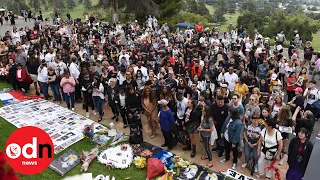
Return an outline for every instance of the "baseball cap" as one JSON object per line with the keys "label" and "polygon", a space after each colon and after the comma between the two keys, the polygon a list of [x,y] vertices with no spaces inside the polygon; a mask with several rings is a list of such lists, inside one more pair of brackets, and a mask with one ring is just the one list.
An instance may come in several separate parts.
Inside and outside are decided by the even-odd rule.
{"label": "baseball cap", "polygon": [[294,90],[301,93],[303,92],[303,89],[300,87],[298,87]]}
{"label": "baseball cap", "polygon": [[168,101],[164,99],[161,100],[157,102],[159,103],[157,104],[162,105],[167,105],[168,103]]}

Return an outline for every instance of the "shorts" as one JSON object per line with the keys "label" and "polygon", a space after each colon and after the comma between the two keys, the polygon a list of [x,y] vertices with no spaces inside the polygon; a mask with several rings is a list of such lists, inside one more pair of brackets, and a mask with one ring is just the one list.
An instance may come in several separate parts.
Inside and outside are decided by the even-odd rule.
{"label": "shorts", "polygon": [[33,82],[37,82],[38,80],[37,79],[37,75],[35,74],[30,74],[30,76],[33,81]]}
{"label": "shorts", "polygon": [[196,123],[190,123],[186,125],[186,130],[189,134],[194,133],[196,133],[198,126],[197,128]]}

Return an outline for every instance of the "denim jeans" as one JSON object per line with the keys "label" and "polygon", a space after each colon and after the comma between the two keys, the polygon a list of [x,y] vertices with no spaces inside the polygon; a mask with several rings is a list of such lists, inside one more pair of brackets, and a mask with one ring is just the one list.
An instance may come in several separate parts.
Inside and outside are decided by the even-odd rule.
{"label": "denim jeans", "polygon": [[92,96],[94,107],[95,105],[95,109],[99,112],[100,117],[104,116],[103,115],[102,106],[102,99],[98,96]]}
{"label": "denim jeans", "polygon": [[258,161],[259,157],[258,159],[257,150],[257,146],[252,147],[252,149],[246,142],[244,146],[245,154],[245,163],[248,163],[251,157],[251,153],[252,153],[253,159],[254,164],[257,165]]}
{"label": "denim jeans", "polygon": [[42,92],[45,98],[49,98],[48,91],[48,84],[45,82],[40,82]]}
{"label": "denim jeans", "polygon": [[48,86],[50,86],[52,93],[53,91],[54,100],[59,101],[61,101],[60,88],[58,84],[51,84]]}
{"label": "denim jeans", "polygon": [[74,96],[74,92],[71,92],[71,94],[70,92],[68,96],[68,93],[64,93],[65,100],[67,105],[67,108],[70,109],[70,100],[71,102],[71,108],[74,108],[75,99]]}

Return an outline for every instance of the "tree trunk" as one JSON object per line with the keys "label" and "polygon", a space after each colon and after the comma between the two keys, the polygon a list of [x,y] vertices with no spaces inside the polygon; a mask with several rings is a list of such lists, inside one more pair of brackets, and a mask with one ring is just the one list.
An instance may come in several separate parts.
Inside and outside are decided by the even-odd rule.
{"label": "tree trunk", "polygon": [[113,23],[118,23],[119,19],[118,18],[118,13],[119,9],[118,4],[118,0],[113,0],[112,2],[113,4],[112,5],[112,9],[113,13],[112,11],[113,16],[112,14],[113,18],[111,19],[113,19]]}

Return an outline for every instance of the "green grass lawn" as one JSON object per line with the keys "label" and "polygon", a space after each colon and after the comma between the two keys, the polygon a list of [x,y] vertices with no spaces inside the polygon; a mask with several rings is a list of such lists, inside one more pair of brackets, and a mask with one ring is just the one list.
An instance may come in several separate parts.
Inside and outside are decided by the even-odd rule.
{"label": "green grass lawn", "polygon": [[315,52],[319,52],[320,50],[320,32],[319,32],[315,34],[313,34],[313,36],[312,45],[315,51]]}
{"label": "green grass lawn", "polygon": [[[88,172],[93,173],[93,178],[100,174],[107,175],[111,175],[116,177],[116,179],[123,180],[128,177],[132,180],[146,180],[146,170],[144,169],[142,170],[138,169],[133,165],[129,168],[123,170],[117,169],[111,169],[111,170],[104,165],[100,164],[96,159],[89,167]],[[0,140],[0,147],[1,151],[4,151],[6,141],[12,132],[16,130],[17,128],[2,118],[0,118],[0,133],[1,131]],[[33,176],[27,176],[19,174],[19,177],[23,180],[59,180],[64,178],[62,177],[52,170],[48,168],[43,172],[37,175]],[[80,154],[83,150],[87,151],[95,147],[94,145],[90,143],[89,139],[86,138],[69,147],[65,150],[55,155],[55,159],[61,155],[66,151],[70,149],[74,150]],[[70,176],[82,173],[80,171],[82,163],[79,164],[64,176]],[[4,88],[10,88],[11,85],[0,80],[0,91]],[[0,108],[4,105],[0,100]]]}

